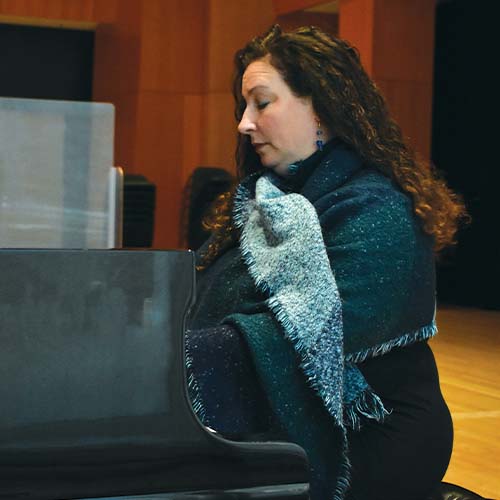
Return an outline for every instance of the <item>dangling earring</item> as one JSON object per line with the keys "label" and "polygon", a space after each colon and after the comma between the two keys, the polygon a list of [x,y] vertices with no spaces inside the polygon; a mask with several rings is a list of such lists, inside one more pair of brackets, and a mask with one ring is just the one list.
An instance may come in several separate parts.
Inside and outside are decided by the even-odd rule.
{"label": "dangling earring", "polygon": [[323,139],[323,131],[321,128],[321,124],[319,119],[316,119],[317,124],[317,128],[316,135],[317,136],[316,145],[318,150],[322,152],[324,144]]}

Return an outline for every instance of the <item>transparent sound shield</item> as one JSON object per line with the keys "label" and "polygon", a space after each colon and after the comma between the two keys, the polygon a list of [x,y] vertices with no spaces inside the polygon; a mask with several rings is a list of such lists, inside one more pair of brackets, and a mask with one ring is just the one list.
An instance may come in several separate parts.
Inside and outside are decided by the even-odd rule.
{"label": "transparent sound shield", "polygon": [[119,246],[120,204],[120,170],[113,168],[114,108],[112,104],[25,99],[0,98],[0,248],[107,248]]}

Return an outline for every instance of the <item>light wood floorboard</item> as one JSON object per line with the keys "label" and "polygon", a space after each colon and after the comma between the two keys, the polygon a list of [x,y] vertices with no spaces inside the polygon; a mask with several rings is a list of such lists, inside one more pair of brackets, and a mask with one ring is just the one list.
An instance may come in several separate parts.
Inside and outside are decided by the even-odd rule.
{"label": "light wood floorboard", "polygon": [[443,306],[439,306],[437,316],[438,334],[430,343],[438,365],[442,391],[450,409],[454,423],[454,447],[450,465],[444,480],[472,490],[488,498],[500,499],[500,311],[493,311]]}

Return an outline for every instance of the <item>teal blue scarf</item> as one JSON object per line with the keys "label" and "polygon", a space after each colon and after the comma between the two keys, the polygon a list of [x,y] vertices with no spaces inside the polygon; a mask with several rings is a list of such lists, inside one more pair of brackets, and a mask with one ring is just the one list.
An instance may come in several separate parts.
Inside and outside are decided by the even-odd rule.
{"label": "teal blue scarf", "polygon": [[[343,499],[349,480],[349,466],[346,427],[358,429],[366,417],[380,421],[390,412],[368,385],[356,364],[367,358],[382,355],[391,349],[431,337],[436,331],[434,320],[434,266],[431,238],[424,234],[413,213],[411,201],[387,177],[363,164],[360,158],[344,145],[334,141],[326,150],[291,168],[294,172],[287,178],[281,178],[270,172],[251,176],[240,185],[235,198],[234,222],[240,231],[240,250],[243,261],[253,283],[255,299],[252,307],[252,293],[237,291],[237,297],[219,297],[218,304],[210,305],[211,317],[217,321],[235,326],[245,337],[258,373],[275,413],[291,438],[306,449],[314,472],[329,498]],[[226,275],[223,282],[229,283],[238,277]]]}

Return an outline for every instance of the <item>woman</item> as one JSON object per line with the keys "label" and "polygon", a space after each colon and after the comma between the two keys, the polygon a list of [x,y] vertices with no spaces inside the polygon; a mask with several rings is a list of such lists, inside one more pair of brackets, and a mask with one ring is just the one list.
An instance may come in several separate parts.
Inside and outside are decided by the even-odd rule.
{"label": "woman", "polygon": [[306,448],[311,466],[312,499],[423,499],[436,487],[446,471],[452,448],[452,423],[441,394],[435,362],[426,340],[436,333],[434,254],[452,242],[460,218],[466,213],[461,203],[425,164],[418,162],[402,138],[400,130],[388,114],[383,98],[362,68],[356,49],[311,27],[284,34],[277,25],[237,53],[234,86],[239,136],[237,163],[242,181],[234,193],[223,197],[209,224],[214,236],[199,254],[200,281],[187,344],[190,386],[197,410],[206,424],[229,436],[262,434],[269,439],[289,439]]}

